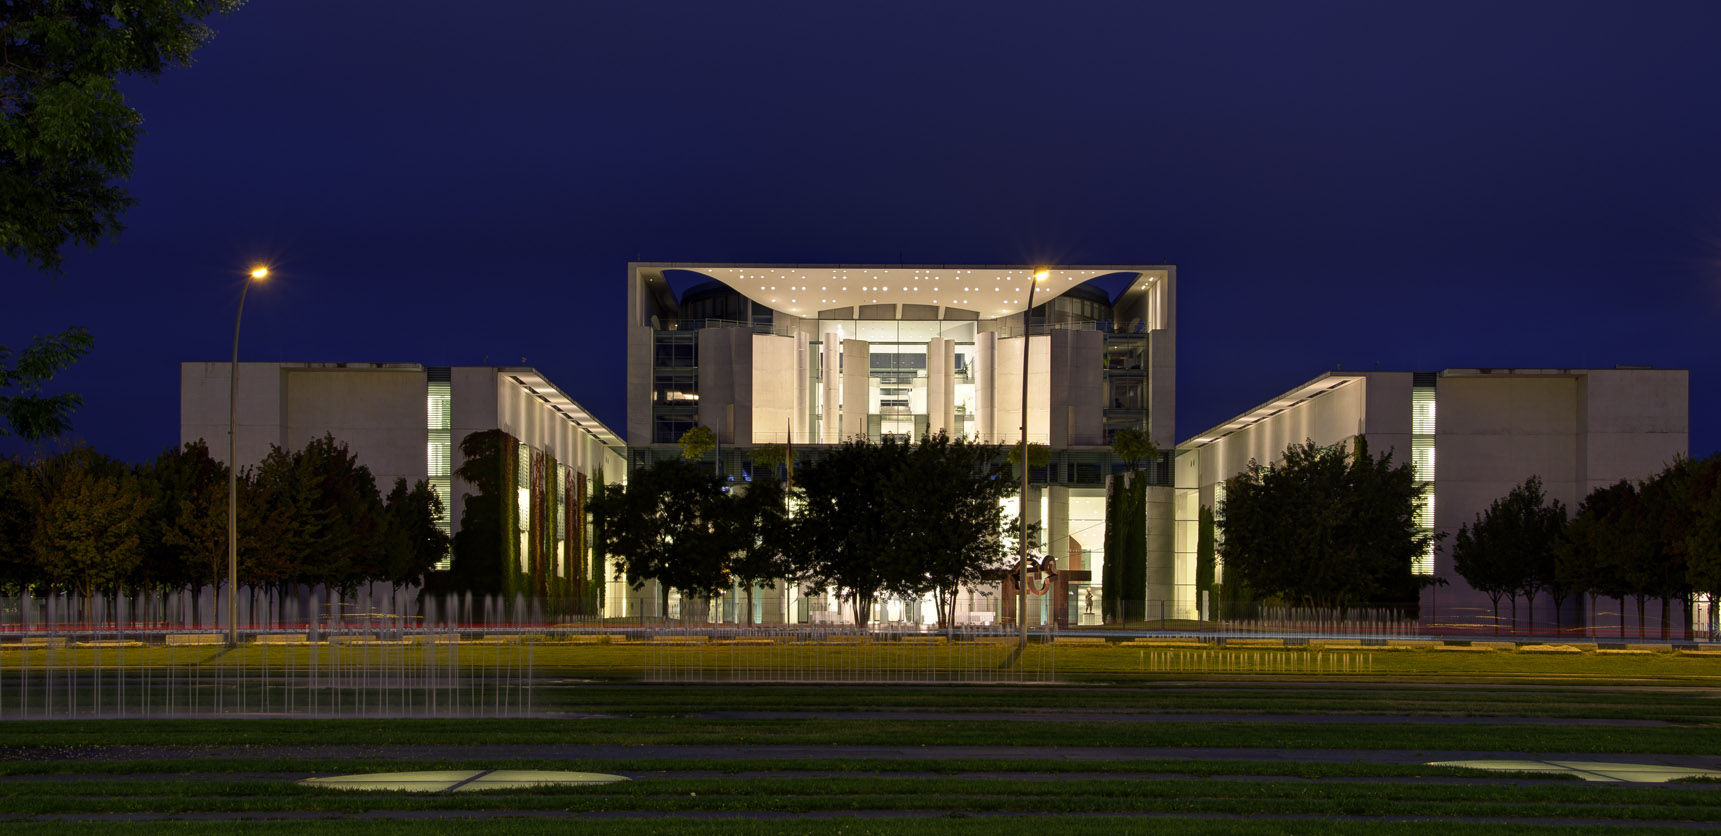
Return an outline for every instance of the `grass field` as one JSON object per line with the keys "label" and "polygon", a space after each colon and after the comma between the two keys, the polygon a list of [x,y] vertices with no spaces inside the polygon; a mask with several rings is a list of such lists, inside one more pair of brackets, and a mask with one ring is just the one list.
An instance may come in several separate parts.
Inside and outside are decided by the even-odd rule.
{"label": "grass field", "polygon": [[[523,833],[539,832],[764,834],[1271,833],[1626,833],[1721,828],[1721,783],[1587,783],[1562,775],[1485,773],[1429,764],[1435,761],[1486,757],[1652,763],[1721,770],[1717,659],[1679,654],[1542,654],[1508,651],[1241,649],[1222,650],[1076,645],[1030,649],[1055,655],[1059,684],[638,683],[644,653],[709,653],[712,671],[746,671],[746,663],[723,667],[713,648],[546,645],[530,651],[534,718],[289,718],[19,720],[0,723],[0,823],[8,834],[88,832],[95,822],[118,834],[228,832]],[[301,785],[300,778],[356,773],[456,769],[553,769],[623,774],[625,783],[450,793],[359,792]],[[271,669],[281,676],[292,648],[180,649],[171,662],[148,656],[162,648],[96,649],[134,671]],[[101,657],[75,648],[6,651],[78,684],[101,669]],[[1368,655],[1367,674],[1279,673],[1310,653]],[[475,671],[506,658],[497,647],[444,648]],[[866,649],[834,646],[817,652],[864,654]]]}

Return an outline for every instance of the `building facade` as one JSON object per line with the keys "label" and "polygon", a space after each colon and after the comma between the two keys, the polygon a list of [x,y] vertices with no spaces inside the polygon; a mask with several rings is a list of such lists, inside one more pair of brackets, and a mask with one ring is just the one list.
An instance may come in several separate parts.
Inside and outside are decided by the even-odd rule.
{"label": "building facade", "polygon": [[[1056,559],[1058,567],[1103,576],[1106,489],[1124,470],[1108,447],[1119,428],[1142,428],[1166,454],[1147,468],[1147,552],[1143,588],[1125,593],[1137,612],[1158,612],[1174,595],[1169,457],[1175,441],[1176,269],[1167,265],[1066,266],[1041,270],[1027,265],[837,265],[634,263],[628,267],[628,436],[633,466],[679,454],[677,440],[695,424],[713,428],[723,449],[719,464],[732,478],[746,479],[749,448],[788,442],[805,450],[856,438],[913,440],[940,432],[1006,446],[1026,439],[1052,448],[1050,465],[1032,469],[1026,516],[1043,527],[1037,550]],[[780,587],[755,591],[755,620],[812,621],[843,618],[834,602]],[[1029,622],[1096,623],[1096,580],[1072,585],[1057,602],[1045,596],[1030,605]],[[993,616],[997,592],[981,589],[959,606],[959,617],[981,622]],[[880,602],[886,620],[926,621],[931,608],[908,602]]]}
{"label": "building facade", "polygon": [[[237,457],[241,467],[256,465],[275,447],[293,451],[326,434],[345,444],[385,493],[396,478],[427,482],[445,504],[444,531],[456,533],[472,487],[454,473],[464,463],[460,442],[474,433],[496,430],[502,432],[499,467],[513,487],[502,513],[509,526],[504,549],[516,572],[539,591],[558,586],[597,602],[613,573],[594,561],[586,532],[585,500],[602,476],[619,483],[626,475],[622,439],[537,371],[526,367],[439,367],[408,363],[295,363],[251,362],[238,364]],[[181,365],[181,443],[204,440],[214,458],[225,462],[228,456],[229,398],[232,366],[219,362],[186,362]]]}
{"label": "building facade", "polygon": [[[1310,441],[1326,447],[1366,436],[1371,454],[1392,453],[1396,462],[1410,461],[1425,490],[1420,524],[1445,539],[1418,559],[1413,571],[1445,582],[1423,588],[1420,617],[1427,625],[1472,626],[1491,623],[1492,604],[1451,569],[1450,546],[1458,529],[1530,476],[1541,478],[1546,495],[1574,512],[1588,492],[1624,479],[1639,480],[1653,475],[1688,449],[1688,372],[1622,366],[1615,369],[1450,369],[1438,372],[1326,373],[1229,421],[1193,436],[1178,447],[1176,459],[1176,559],[1180,577],[1193,577],[1200,509],[1218,509],[1225,480],[1244,471],[1252,461],[1275,463],[1289,445]],[[1538,606],[1538,626],[1553,625],[1552,605]],[[1563,623],[1571,626],[1580,602],[1568,601]],[[1199,596],[1181,602],[1186,611],[1200,611]]]}

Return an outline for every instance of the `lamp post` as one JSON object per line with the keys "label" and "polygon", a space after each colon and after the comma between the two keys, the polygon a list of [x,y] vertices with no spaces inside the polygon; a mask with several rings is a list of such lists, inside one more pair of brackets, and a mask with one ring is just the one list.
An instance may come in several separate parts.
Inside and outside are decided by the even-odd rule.
{"label": "lamp post", "polygon": [[251,284],[266,279],[270,270],[264,265],[256,265],[248,274],[242,290],[235,322],[232,361],[230,365],[230,424],[228,522],[229,568],[228,599],[228,647],[238,647],[236,593],[237,541],[237,470],[238,466],[236,429],[238,344],[245,297]]}
{"label": "lamp post", "polygon": [[1032,271],[1024,318],[1024,328],[1022,352],[1021,450],[1020,459],[1022,475],[1019,505],[1020,537],[1019,542],[1021,554],[1018,583],[1018,608],[1019,648],[1025,652],[1027,641],[1028,527],[1026,511],[1029,479],[1029,461],[1026,428],[1028,413],[1028,377],[1031,336],[1030,324],[1034,293],[1038,283],[1045,281],[1049,275],[1049,271],[1043,268],[1036,268]]}

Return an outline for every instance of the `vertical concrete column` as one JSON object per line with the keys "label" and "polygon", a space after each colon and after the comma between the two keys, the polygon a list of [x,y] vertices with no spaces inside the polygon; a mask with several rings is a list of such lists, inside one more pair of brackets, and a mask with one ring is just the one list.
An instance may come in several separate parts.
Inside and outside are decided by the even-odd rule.
{"label": "vertical concrete column", "polygon": [[948,431],[949,427],[942,420],[946,403],[944,381],[950,374],[941,364],[943,339],[936,337],[929,339],[926,349],[927,411],[928,419],[927,431],[929,435],[937,433],[941,430]]}
{"label": "vertical concrete column", "polygon": [[826,331],[822,336],[820,359],[821,367],[821,428],[819,441],[826,444],[835,444],[841,440],[841,428],[839,424],[841,383],[840,373],[841,341],[836,331]]}
{"label": "vertical concrete column", "polygon": [[1147,488],[1147,610],[1143,615],[1150,621],[1159,619],[1162,607],[1167,618],[1191,617],[1197,606],[1193,584],[1181,588],[1176,582],[1174,543],[1175,521],[1173,487],[1156,487]]}
{"label": "vertical concrete column", "polygon": [[1070,565],[1068,560],[1069,544],[1069,488],[1062,486],[1051,486],[1046,489],[1049,495],[1048,507],[1047,534],[1048,552],[1057,559],[1056,566],[1060,569],[1080,568]]}
{"label": "vertical concrete column", "polygon": [[798,331],[795,335],[795,350],[794,413],[790,429],[792,433],[792,443],[809,443],[811,405],[812,397],[810,381],[810,340],[806,331]]}
{"label": "vertical concrete column", "polygon": [[932,338],[927,345],[927,378],[928,434],[955,432],[955,377],[954,373],[955,345],[954,341],[942,338]]}
{"label": "vertical concrete column", "polygon": [[[1043,519],[1042,510],[1042,486],[1030,484],[1025,499],[1026,519],[1030,526],[1042,523]],[[1028,552],[1033,553],[1038,551],[1038,542],[1044,542],[1049,532],[1043,526],[1037,543],[1031,535],[1028,546]]]}
{"label": "vertical concrete column", "polygon": [[955,410],[956,403],[955,386],[955,370],[956,344],[954,340],[943,339],[939,358],[939,366],[943,371],[943,391],[942,396],[943,410],[940,417],[933,420],[942,420],[944,431],[954,433],[956,427]]}
{"label": "vertical concrete column", "polygon": [[972,432],[982,443],[992,443],[996,441],[994,422],[995,401],[993,380],[996,346],[996,335],[992,332],[983,332],[976,335],[971,373],[974,383],[975,419]]}
{"label": "vertical concrete column", "polygon": [[868,341],[845,339],[842,344],[844,358],[841,376],[842,394],[841,440],[867,435],[869,409],[870,345]]}

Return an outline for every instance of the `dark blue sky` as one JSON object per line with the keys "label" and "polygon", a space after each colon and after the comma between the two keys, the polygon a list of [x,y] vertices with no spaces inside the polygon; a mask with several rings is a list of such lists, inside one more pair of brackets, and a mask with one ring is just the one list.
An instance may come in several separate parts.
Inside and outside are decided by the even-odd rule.
{"label": "dark blue sky", "polygon": [[63,382],[87,396],[78,435],[104,452],[140,460],[177,441],[179,361],[227,359],[242,269],[255,257],[274,262],[278,278],[249,296],[241,351],[245,359],[531,363],[618,430],[624,426],[622,315],[627,260],[967,263],[1176,263],[1179,267],[1178,437],[1185,438],[1328,369],[1649,365],[1691,369],[1693,454],[1721,447],[1721,338],[1721,2],[1155,3],[903,2],[825,3],[256,0],[224,20],[194,66],[126,89],[148,132],[138,148],[128,231],[94,251],[76,251],[58,283],[5,261],[0,341],[87,324],[98,346]]}

